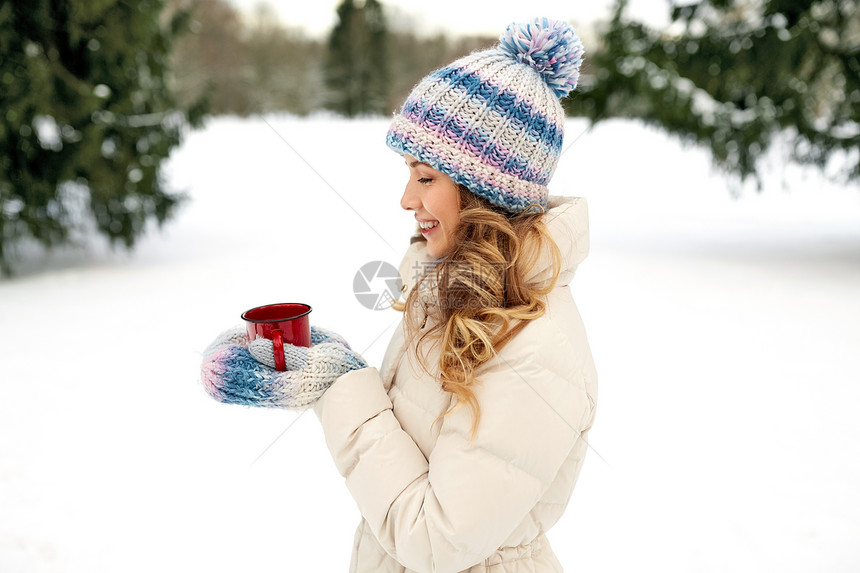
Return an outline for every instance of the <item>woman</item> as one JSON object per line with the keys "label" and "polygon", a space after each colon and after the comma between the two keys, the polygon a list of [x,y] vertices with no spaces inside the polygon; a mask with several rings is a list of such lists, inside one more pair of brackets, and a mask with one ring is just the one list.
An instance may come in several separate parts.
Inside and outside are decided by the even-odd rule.
{"label": "woman", "polygon": [[547,185],[560,155],[564,115],[558,100],[575,87],[583,48],[568,25],[540,18],[528,24],[509,26],[495,48],[472,54],[430,74],[415,87],[388,132],[387,144],[403,156],[410,175],[400,205],[415,216],[419,229],[399,268],[405,291],[396,308],[405,314],[379,369],[371,367],[336,334],[314,326],[311,349],[285,345],[286,373],[275,372],[271,341],[258,340],[249,345],[242,331],[225,332],[206,352],[202,379],[209,394],[224,402],[296,408],[313,403],[334,460],[363,516],[356,533],[350,571],[562,571],[544,535],[563,514],[583,463],[597,397],[596,374],[583,325],[567,285],[588,250],[587,209],[581,198],[548,198]]}

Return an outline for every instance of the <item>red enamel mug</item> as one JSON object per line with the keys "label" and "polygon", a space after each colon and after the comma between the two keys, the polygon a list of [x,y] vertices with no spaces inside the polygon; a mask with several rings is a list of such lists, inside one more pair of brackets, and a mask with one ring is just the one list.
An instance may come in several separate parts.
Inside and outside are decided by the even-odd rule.
{"label": "red enamel mug", "polygon": [[284,342],[292,345],[310,347],[311,341],[309,315],[312,309],[309,305],[301,303],[280,303],[256,307],[246,311],[241,316],[246,322],[246,330],[249,342],[261,337],[272,340],[274,349],[275,368],[280,371],[286,371],[283,347]]}

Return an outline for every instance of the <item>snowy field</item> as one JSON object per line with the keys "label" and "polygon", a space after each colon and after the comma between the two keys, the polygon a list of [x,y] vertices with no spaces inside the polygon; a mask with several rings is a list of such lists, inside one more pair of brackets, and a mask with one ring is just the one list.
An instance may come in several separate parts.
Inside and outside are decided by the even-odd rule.
{"label": "snowy field", "polygon": [[[242,310],[269,302],[302,301],[313,305],[312,322],[338,331],[378,366],[399,314],[365,309],[352,294],[353,276],[362,264],[376,259],[398,264],[412,229],[412,217],[398,206],[408,169],[382,143],[388,121],[272,118],[217,119],[188,137],[166,167],[167,182],[192,197],[173,222],[143,239],[133,256],[111,252],[97,240],[83,253],[49,256],[0,287],[0,572],[223,572],[346,571],[358,513],[331,460],[315,415],[220,405],[206,396],[197,380],[201,351],[219,331],[237,324]],[[589,454],[567,512],[548,536],[567,571],[752,572],[856,572],[860,565],[860,189],[828,186],[818,176],[772,162],[766,192],[733,199],[703,152],[687,149],[657,133],[630,122],[608,122],[585,134],[564,154],[551,188],[554,194],[587,196],[591,212],[592,250],[572,285],[586,324],[600,375],[598,412]],[[570,120],[567,142],[586,131],[585,122]]]}

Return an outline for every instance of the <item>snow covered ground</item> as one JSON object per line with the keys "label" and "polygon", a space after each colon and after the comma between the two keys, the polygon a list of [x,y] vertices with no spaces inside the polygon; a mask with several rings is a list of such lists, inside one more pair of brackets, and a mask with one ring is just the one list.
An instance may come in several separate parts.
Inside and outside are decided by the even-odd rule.
{"label": "snow covered ground", "polygon": [[[96,240],[84,254],[55,256],[0,287],[0,572],[275,571],[345,571],[359,515],[325,448],[315,415],[220,405],[207,397],[196,380],[201,351],[220,330],[239,323],[239,313],[258,304],[291,300],[311,303],[313,323],[336,330],[378,365],[398,316],[394,311],[369,311],[352,296],[353,275],[366,261],[400,262],[413,221],[398,205],[408,170],[382,143],[388,122],[271,117],[246,120],[219,118],[190,135],[168,164],[167,181],[193,198],[172,223],[142,240],[134,256],[110,252]],[[598,414],[586,465],[565,516],[548,535],[567,571],[857,572],[860,561],[860,191],[824,184],[817,176],[773,162],[766,191],[733,199],[705,156],[631,122],[607,122],[586,133],[564,155],[551,188],[554,193],[587,196],[591,210],[592,251],[572,284],[601,374]],[[584,121],[569,121],[568,142],[587,130]]]}

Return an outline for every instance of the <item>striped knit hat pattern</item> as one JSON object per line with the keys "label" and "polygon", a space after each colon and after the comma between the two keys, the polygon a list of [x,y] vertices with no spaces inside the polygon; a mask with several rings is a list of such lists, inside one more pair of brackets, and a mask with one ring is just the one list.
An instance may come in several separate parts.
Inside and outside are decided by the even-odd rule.
{"label": "striped knit hat pattern", "polygon": [[519,213],[536,204],[545,209],[548,195],[547,186],[555,170],[562,149],[564,113],[560,100],[576,87],[584,51],[580,40],[567,23],[538,17],[529,23],[509,25],[494,48],[473,53],[429,74],[415,86],[390,126],[386,138],[387,145],[402,155],[408,154],[440,171],[478,196],[511,213]]}

